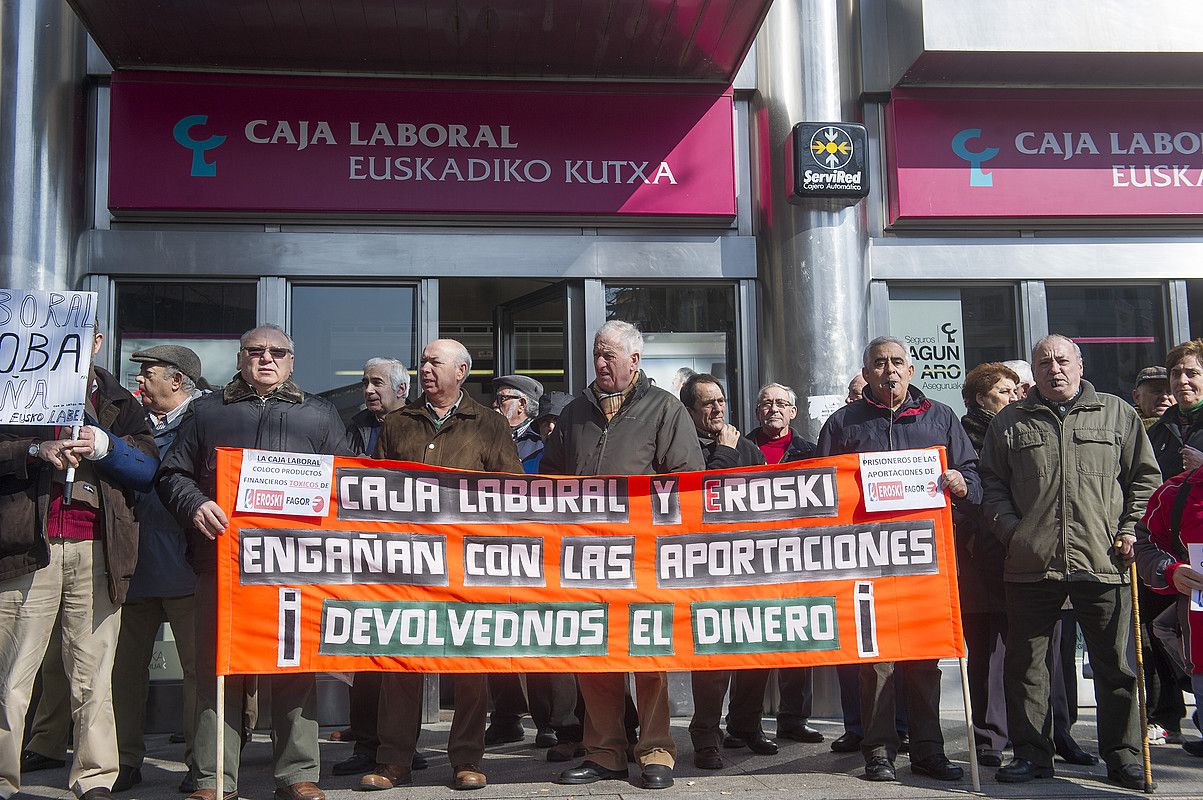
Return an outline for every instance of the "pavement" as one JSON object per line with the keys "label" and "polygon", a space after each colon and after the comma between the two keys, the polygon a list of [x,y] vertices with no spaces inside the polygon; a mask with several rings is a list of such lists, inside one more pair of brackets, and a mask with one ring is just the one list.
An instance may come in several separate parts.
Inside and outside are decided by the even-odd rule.
{"label": "pavement", "polygon": [[[833,800],[922,800],[971,796],[964,721],[956,719],[959,711],[947,710],[942,714],[948,757],[966,768],[966,779],[950,785],[911,774],[905,754],[898,757],[898,783],[873,783],[862,780],[863,763],[859,754],[832,754],[828,742],[843,731],[838,721],[811,720],[828,738],[823,744],[803,744],[781,740],[778,756],[753,756],[747,749],[722,751],[728,767],[716,773],[695,769],[685,719],[673,719],[673,734],[680,754],[673,788],[653,792],[637,787],[638,769],[631,768],[632,782],[607,781],[585,786],[561,786],[552,782],[559,771],[578,762],[556,764],[545,761],[545,751],[532,747],[534,732],[527,718],[528,735],[525,741],[488,749],[483,763],[490,785],[472,793],[455,792],[448,788],[451,775],[446,753],[448,711],[441,722],[425,727],[418,746],[430,758],[430,769],[414,772],[414,786],[369,795],[357,791],[358,777],[333,777],[329,767],[350,755],[352,744],[325,738],[333,729],[324,729],[321,750],[323,777],[320,784],[331,800],[430,800],[468,795],[473,800],[495,800],[499,798],[640,798],[704,800],[748,800],[762,798]],[[981,770],[982,797],[1000,798],[1119,798],[1143,795],[1106,784],[1104,767],[1078,767],[1056,762],[1056,778],[1014,786],[995,782],[992,769]],[[183,745],[169,743],[167,734],[147,736],[148,752],[141,785],[116,797],[132,800],[183,800],[176,789],[183,775]],[[1192,758],[1176,745],[1156,745],[1151,748],[1157,797],[1203,799],[1203,759]],[[240,796],[254,800],[272,800],[270,736],[258,732],[243,754]],[[69,799],[66,768],[30,773],[18,798]],[[1097,753],[1093,709],[1083,709],[1073,733],[1084,748]],[[765,728],[771,737],[774,722],[768,719]]]}

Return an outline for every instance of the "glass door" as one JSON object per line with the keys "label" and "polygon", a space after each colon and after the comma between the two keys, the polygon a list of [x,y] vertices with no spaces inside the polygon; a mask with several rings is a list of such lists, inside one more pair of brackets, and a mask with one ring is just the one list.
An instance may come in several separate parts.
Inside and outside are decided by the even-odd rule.
{"label": "glass door", "polygon": [[509,300],[495,307],[495,346],[497,375],[522,374],[538,380],[546,391],[574,392],[583,387],[585,380],[582,358],[583,346],[583,321],[581,311],[583,288],[578,282],[562,281]]}

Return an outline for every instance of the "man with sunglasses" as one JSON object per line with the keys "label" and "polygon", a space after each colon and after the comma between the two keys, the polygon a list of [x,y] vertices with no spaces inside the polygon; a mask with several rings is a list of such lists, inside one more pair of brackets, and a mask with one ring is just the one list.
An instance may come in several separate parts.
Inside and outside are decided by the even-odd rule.
{"label": "man with sunglasses", "polygon": [[[158,495],[189,534],[189,556],[198,579],[196,588],[197,714],[194,754],[198,788],[188,800],[216,800],[216,741],[218,726],[215,683],[216,593],[216,560],[214,540],[225,532],[229,520],[215,501],[215,448],[224,446],[312,454],[353,455],[343,422],[334,406],[323,398],[305,393],[291,379],[294,367],[293,340],[277,325],[263,325],[242,335],[237,360],[238,374],[221,390],[195,400],[181,423],[174,448],[166,456],[157,480]],[[271,685],[271,711],[277,800],[325,800],[316,783],[319,773],[318,731],[314,674],[280,674],[265,678]],[[242,726],[243,677],[230,675],[226,681],[226,715],[223,730],[225,800],[236,797]]]}

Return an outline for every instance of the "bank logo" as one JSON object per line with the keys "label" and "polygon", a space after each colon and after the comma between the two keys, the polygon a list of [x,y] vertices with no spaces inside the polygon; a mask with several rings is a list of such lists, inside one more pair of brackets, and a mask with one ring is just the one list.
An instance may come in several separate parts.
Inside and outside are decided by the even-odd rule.
{"label": "bank logo", "polygon": [[228,138],[223,135],[213,135],[203,139],[192,138],[191,129],[205,125],[208,119],[207,115],[192,115],[183,118],[177,122],[173,129],[174,140],[181,146],[192,151],[192,158],[190,176],[195,177],[212,177],[216,175],[216,163],[211,163],[206,160],[206,153],[222,144]]}
{"label": "bank logo", "polygon": [[267,511],[283,511],[285,497],[283,491],[271,490],[247,489],[246,505],[250,510]]}
{"label": "bank logo", "polygon": [[983,163],[997,156],[1000,151],[998,147],[986,147],[980,150],[969,150],[968,144],[971,140],[980,138],[982,134],[981,128],[970,128],[959,131],[951,140],[951,148],[953,153],[970,164],[970,187],[989,187],[993,186],[992,173],[985,172],[980,168]]}
{"label": "bank logo", "polygon": [[812,137],[809,146],[812,157],[817,165],[832,170],[842,169],[851,161],[854,151],[852,139],[848,132],[837,126],[827,126],[816,131]]}
{"label": "bank logo", "polygon": [[880,502],[905,499],[905,493],[902,481],[880,481],[871,483],[869,486],[870,497],[874,500]]}

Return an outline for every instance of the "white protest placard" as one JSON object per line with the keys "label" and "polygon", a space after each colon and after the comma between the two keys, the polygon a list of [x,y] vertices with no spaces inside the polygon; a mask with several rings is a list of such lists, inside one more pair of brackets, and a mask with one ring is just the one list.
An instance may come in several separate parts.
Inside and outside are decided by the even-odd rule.
{"label": "white protest placard", "polygon": [[[1198,572],[1203,573],[1203,543],[1188,543],[1188,556],[1191,567]],[[1190,611],[1203,611],[1203,591],[1199,590],[1195,590],[1191,592],[1191,598]]]}
{"label": "white protest placard", "polygon": [[240,512],[263,513],[293,516],[325,516],[328,510],[332,484],[334,459],[333,455],[291,453],[259,450],[244,450],[240,474],[236,510]]}
{"label": "white protest placard", "polygon": [[0,289],[0,424],[24,426],[75,425],[83,422],[96,312],[96,294],[92,292],[59,292]]}
{"label": "white protest placard", "polygon": [[946,503],[945,495],[939,487],[939,480],[942,470],[938,451],[934,449],[918,449],[860,454],[860,474],[866,511],[875,512],[944,507]]}

